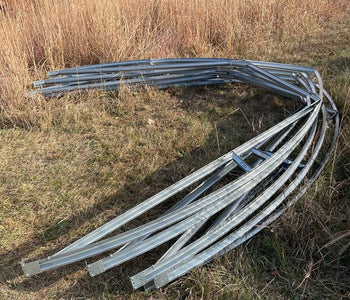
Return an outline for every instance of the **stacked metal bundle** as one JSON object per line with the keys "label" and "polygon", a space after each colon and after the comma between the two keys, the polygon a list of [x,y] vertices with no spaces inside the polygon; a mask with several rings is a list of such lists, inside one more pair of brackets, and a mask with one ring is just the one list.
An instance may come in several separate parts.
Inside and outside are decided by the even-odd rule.
{"label": "stacked metal bundle", "polygon": [[[339,119],[336,107],[331,97],[324,89],[319,73],[311,68],[276,63],[223,59],[165,59],[155,60],[132,61],[97,65],[50,72],[52,78],[34,83],[39,89],[34,92],[47,96],[60,95],[69,91],[94,88],[107,89],[117,89],[121,84],[136,85],[149,85],[156,88],[179,86],[218,84],[229,82],[247,83],[295,100],[300,104],[293,114],[274,126],[129,210],[47,258],[27,263],[20,263],[26,276],[36,274],[116,249],[113,254],[88,265],[90,275],[95,276],[166,243],[170,248],[151,266],[130,278],[135,289],[143,286],[147,290],[161,287],[182,275],[243,243],[272,222],[297,200],[317,178],[327,162],[334,147],[338,135]],[[140,226],[106,238],[106,236],[160,204],[194,186],[192,190],[161,216]],[[240,176],[216,189],[215,185],[236,168],[242,171]],[[302,181],[304,186],[297,189]]]}

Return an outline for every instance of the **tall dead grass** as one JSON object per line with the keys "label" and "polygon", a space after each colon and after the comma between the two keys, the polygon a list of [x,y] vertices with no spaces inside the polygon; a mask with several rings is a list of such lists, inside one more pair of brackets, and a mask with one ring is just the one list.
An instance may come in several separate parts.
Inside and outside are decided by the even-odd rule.
{"label": "tall dead grass", "polygon": [[0,109],[2,125],[22,125],[34,118],[28,110],[29,105],[31,112],[42,109],[42,99],[25,99],[23,95],[30,88],[32,80],[43,77],[46,70],[102,62],[141,58],[198,56],[205,57],[259,57],[275,47],[283,47],[284,41],[292,39],[301,41],[322,28],[327,19],[340,16],[348,8],[347,0],[310,0],[306,1],[292,0],[191,0],[131,0],[127,1],[95,0],[14,0],[3,0],[0,9],[0,39],[1,43],[0,68]]}

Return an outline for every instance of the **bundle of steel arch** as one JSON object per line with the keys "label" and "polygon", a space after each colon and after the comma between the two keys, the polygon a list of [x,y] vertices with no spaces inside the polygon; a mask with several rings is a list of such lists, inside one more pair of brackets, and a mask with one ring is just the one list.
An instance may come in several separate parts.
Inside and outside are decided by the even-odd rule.
{"label": "bundle of steel arch", "polygon": [[[320,74],[312,68],[278,63],[242,60],[197,58],[199,59],[167,59],[130,61],[87,66],[50,72],[50,78],[34,83],[35,87],[41,87],[30,94],[40,93],[45,96],[57,96],[75,90],[83,91],[93,88],[105,90],[117,89],[123,84],[140,87],[145,85],[160,89],[175,86],[188,86],[222,84],[236,82],[255,86],[289,99],[295,100],[296,111],[282,121],[238,147],[211,162],[84,236],[49,257],[31,262],[22,261],[21,265],[26,276],[33,275],[108,252],[106,257],[93,262],[89,261],[88,270],[91,276],[95,276],[149,251],[168,247],[154,264],[130,278],[134,288],[143,287],[147,290],[161,287],[199,266],[204,264],[245,242],[275,220],[302,195],[318,177],[329,159],[337,139],[339,124],[338,111],[330,95],[324,90]],[[166,201],[174,205],[161,215],[136,227],[124,226],[135,220],[142,221],[142,215]]]}

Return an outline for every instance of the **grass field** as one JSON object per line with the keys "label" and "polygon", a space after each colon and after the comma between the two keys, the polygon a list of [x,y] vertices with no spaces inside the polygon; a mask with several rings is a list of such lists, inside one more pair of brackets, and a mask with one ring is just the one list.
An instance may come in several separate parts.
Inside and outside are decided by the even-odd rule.
{"label": "grass field", "polygon": [[[0,200],[0,299],[264,299],[350,299],[350,130],[350,6],[347,0],[326,1],[322,0],[295,1],[255,0],[215,1],[193,0],[71,1],[65,0],[49,1],[3,0],[0,4]],[[44,258],[210,161],[266,129],[287,116],[289,112],[284,106],[285,100],[257,89],[240,85],[161,90],[130,91],[127,87],[116,93],[93,91],[82,95],[76,94],[47,100],[39,96],[25,98],[24,93],[32,89],[32,81],[44,78],[49,70],[95,63],[132,59],[165,57],[219,57],[242,58],[300,64],[314,67],[320,71],[327,89],[334,98],[341,113],[341,131],[334,157],[312,189],[282,217],[247,243],[205,266],[197,269],[164,288],[150,293],[132,290],[128,277],[148,266],[154,261],[154,254],[147,254],[91,279],[83,262],[28,278],[23,276],[19,263],[22,258]]]}

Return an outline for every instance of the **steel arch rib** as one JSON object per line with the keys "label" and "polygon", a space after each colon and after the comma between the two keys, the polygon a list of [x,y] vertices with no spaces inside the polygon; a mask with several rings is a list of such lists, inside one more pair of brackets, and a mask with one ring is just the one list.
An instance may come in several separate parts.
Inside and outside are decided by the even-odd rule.
{"label": "steel arch rib", "polygon": [[[320,174],[330,158],[338,137],[339,119],[337,108],[332,98],[324,89],[322,79],[318,71],[308,67],[269,62],[211,58],[179,58],[175,59],[153,59],[99,64],[49,72],[49,78],[34,82],[35,89],[26,96],[40,94],[46,97],[60,96],[73,91],[85,92],[91,89],[114,90],[125,84],[131,87],[149,86],[161,89],[173,86],[213,85],[238,82],[259,87],[271,92],[297,101],[300,105],[296,111],[284,120],[141,203],[113,219],[47,258],[29,262],[22,260],[21,265],[26,277],[94,256],[119,247],[115,254],[88,265],[89,273],[94,276],[150,250],[174,238],[179,237],[164,255],[154,265],[131,277],[131,282],[134,288],[144,287],[148,290],[162,286],[191,270],[234,248],[253,236],[276,219],[299,198],[303,195]],[[115,230],[195,183],[199,183],[197,187],[160,217],[133,229],[105,238]],[[209,194],[204,194],[236,167],[244,171],[242,175]],[[194,238],[194,234],[205,225],[209,227],[201,236]],[[301,183],[308,175],[309,181],[298,189]],[[255,162],[251,166],[245,162],[248,157]],[[315,171],[313,167],[316,159],[321,160]]]}

